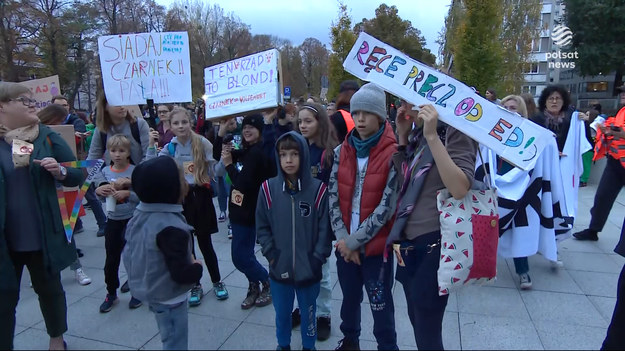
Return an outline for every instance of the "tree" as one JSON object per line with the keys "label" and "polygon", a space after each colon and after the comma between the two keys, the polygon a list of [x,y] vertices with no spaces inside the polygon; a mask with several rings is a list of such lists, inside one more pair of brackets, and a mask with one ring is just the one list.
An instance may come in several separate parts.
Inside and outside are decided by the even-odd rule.
{"label": "tree", "polygon": [[303,78],[306,85],[306,92],[315,96],[319,96],[321,89],[321,79],[323,75],[327,74],[328,52],[324,45],[317,38],[306,38],[299,48],[301,53],[302,61]]}
{"label": "tree", "polygon": [[503,47],[503,60],[501,64],[500,77],[499,81],[495,85],[497,91],[508,94],[519,94],[524,80],[524,69],[531,61],[532,41],[539,36],[540,26],[540,16],[542,5],[540,0],[504,0],[503,15],[503,25],[501,38],[500,42]]}
{"label": "tree", "polygon": [[441,47],[442,68],[445,72],[456,77],[466,77],[461,71],[468,75],[467,69],[471,69],[471,65],[480,66],[482,61],[485,57],[482,44],[478,45],[466,45],[471,41],[475,42],[476,38],[471,39],[467,37],[466,30],[470,28],[472,32],[479,31],[479,26],[484,24],[485,35],[489,35],[490,40],[500,46],[501,50],[493,47],[485,48],[489,50],[494,50],[494,54],[490,53],[482,72],[476,74],[489,75],[497,79],[484,82],[479,80],[467,84],[479,86],[480,91],[489,87],[494,87],[497,91],[510,94],[518,94],[524,81],[524,68],[531,60],[531,46],[533,38],[537,38],[540,27],[540,11],[542,7],[540,0],[501,0],[496,6],[502,8],[500,12],[490,12],[500,20],[501,25],[499,37],[493,40],[494,31],[500,30],[490,26],[495,23],[478,22],[478,27],[468,23],[467,1],[454,0],[445,19],[445,27],[439,35],[437,42]]}
{"label": "tree", "polygon": [[396,6],[389,6],[385,4],[381,4],[375,11],[375,16],[372,20],[363,18],[362,21],[355,26],[354,32],[364,31],[382,41],[390,44],[394,47],[400,50],[412,58],[422,62],[430,66],[434,66],[436,58],[425,46],[426,42],[420,31],[412,25],[411,21],[402,19]]}
{"label": "tree", "polygon": [[345,5],[339,1],[339,14],[337,19],[333,22],[331,27],[332,49],[329,59],[329,77],[330,85],[328,93],[329,100],[337,96],[339,92],[340,83],[345,80],[356,80],[354,76],[344,70],[343,63],[349,52],[353,46],[356,40],[356,35],[352,29],[352,20]]}
{"label": "tree", "polygon": [[570,51],[577,51],[579,58],[576,59],[576,68],[582,76],[591,76],[616,71],[615,86],[621,85],[623,72],[625,74],[625,41],[623,41],[623,33],[625,33],[625,5],[622,1],[604,0],[597,0],[590,2],[582,0],[565,0],[566,9],[565,18],[566,24],[573,33],[573,39]]}
{"label": "tree", "polygon": [[457,70],[455,76],[466,84],[475,87],[482,92],[498,83],[502,71],[503,51],[500,41],[503,18],[502,14],[503,0],[482,1],[478,0],[465,0],[465,17],[460,25],[457,49],[454,54],[454,64]]}

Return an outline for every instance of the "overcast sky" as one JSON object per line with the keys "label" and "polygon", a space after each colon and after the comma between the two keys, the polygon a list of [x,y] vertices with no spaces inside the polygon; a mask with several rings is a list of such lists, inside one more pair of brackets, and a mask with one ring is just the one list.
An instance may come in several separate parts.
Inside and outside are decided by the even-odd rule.
{"label": "overcast sky", "polygon": [[[306,38],[311,37],[317,38],[330,49],[330,25],[338,16],[338,0],[302,0],[278,1],[270,0],[266,1],[252,0],[216,0],[209,3],[217,4],[227,12],[233,12],[245,23],[251,26],[251,34],[270,34],[291,40],[293,45],[300,45]],[[383,2],[390,6],[395,5],[398,9],[400,18],[412,21],[413,26],[419,29],[427,41],[427,46],[436,57],[438,53],[438,46],[435,42],[444,24],[444,20],[451,0],[396,0]],[[359,22],[364,18],[374,18],[376,9],[382,2],[369,0],[343,0],[348,8],[354,24]],[[168,6],[175,0],[156,0],[159,3]]]}

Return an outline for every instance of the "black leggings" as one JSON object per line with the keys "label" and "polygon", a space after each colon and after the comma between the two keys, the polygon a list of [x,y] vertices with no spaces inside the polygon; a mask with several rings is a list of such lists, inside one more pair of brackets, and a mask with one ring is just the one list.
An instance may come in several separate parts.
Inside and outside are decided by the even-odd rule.
{"label": "black leggings", "polygon": [[[199,247],[204,259],[213,283],[216,283],[221,281],[217,257],[212,244],[211,238],[211,234],[218,232],[216,215],[211,190],[205,187],[201,186],[192,185],[183,203],[183,213],[188,223],[194,227]],[[195,257],[194,242],[192,246],[192,251]]]}
{"label": "black leggings", "polygon": [[[211,238],[211,234],[203,234],[197,233],[197,237],[198,245],[202,254],[213,283],[217,283],[221,281],[221,278],[219,269],[217,256],[213,247]],[[193,235],[192,238],[192,254],[196,257],[194,249],[195,245],[193,241]],[[199,284],[199,280],[197,283]]]}

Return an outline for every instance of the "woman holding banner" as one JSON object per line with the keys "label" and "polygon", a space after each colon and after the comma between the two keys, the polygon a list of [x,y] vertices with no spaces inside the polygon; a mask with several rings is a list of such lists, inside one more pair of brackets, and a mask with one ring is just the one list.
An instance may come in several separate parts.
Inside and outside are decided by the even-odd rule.
{"label": "woman holding banner", "polygon": [[21,278],[24,266],[28,268],[50,339],[49,346],[50,350],[59,350],[67,348],[62,336],[67,330],[67,307],[60,272],[76,259],[75,243],[67,241],[57,200],[56,181],[67,187],[80,185],[84,178],[81,170],[61,166],[59,162],[75,161],[72,151],[60,136],[39,122],[30,89],[17,83],[0,82],[0,275],[0,349],[13,349],[13,338],[16,320],[15,316],[19,295]]}
{"label": "woman holding banner", "polygon": [[440,257],[440,224],[436,201],[437,191],[446,187],[456,199],[462,198],[466,195],[473,181],[477,144],[467,136],[455,128],[438,123],[438,113],[433,105],[422,105],[419,112],[412,110],[413,105],[403,101],[397,112],[396,124],[398,137],[398,152],[393,158],[393,163],[401,178],[408,174],[410,178],[400,179],[400,192],[396,219],[386,244],[400,243],[400,252],[404,267],[398,264],[396,278],[402,285],[406,298],[409,317],[412,325],[418,350],[443,350],[442,322],[449,295],[439,296],[437,273]]}

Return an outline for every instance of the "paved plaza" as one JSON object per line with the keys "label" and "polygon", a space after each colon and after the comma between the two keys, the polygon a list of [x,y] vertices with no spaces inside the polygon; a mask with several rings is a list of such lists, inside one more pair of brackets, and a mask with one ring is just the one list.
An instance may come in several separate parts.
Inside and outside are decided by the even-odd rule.
{"label": "paved plaza", "polygon": [[[559,244],[564,267],[554,272],[548,262],[538,255],[529,258],[533,290],[521,292],[512,260],[499,259],[497,281],[490,286],[471,286],[450,297],[445,316],[443,338],[446,349],[600,349],[615,304],[617,278],[625,259],[612,251],[618,240],[625,213],[625,192],[621,192],[598,242],[582,242],[570,239]],[[94,281],[88,286],[79,286],[69,268],[63,272],[62,280],[67,296],[69,329],[65,336],[69,349],[161,349],[161,343],[154,317],[145,305],[136,310],[128,310],[129,294],[119,294],[120,302],[110,313],[100,314],[99,307],[106,293],[102,268],[105,260],[104,239],[96,237],[96,225],[92,214],[88,210],[84,232],[76,235],[76,242],[86,255],[81,260],[85,271]],[[226,224],[222,222],[219,233],[212,236],[221,272],[230,294],[229,300],[217,301],[212,290],[206,291],[212,285],[206,269],[202,281],[206,294],[200,306],[189,309],[189,349],[275,349],[276,344],[273,306],[251,309],[246,311],[239,308],[247,289],[247,280],[232,264]],[[48,349],[48,339],[36,295],[30,287],[27,272],[22,280],[15,341],[15,349]],[[394,285],[396,327],[400,349],[416,349],[401,284]],[[317,349],[332,350],[341,338],[339,313],[342,295],[337,279],[335,260],[332,254],[333,303],[331,339],[317,343]],[[596,181],[580,191],[578,216],[575,231],[585,228],[590,220],[589,212],[596,189]],[[373,321],[367,304],[363,303],[361,349],[377,349],[372,332]],[[292,349],[301,349],[299,330],[293,332]],[[257,245],[257,257],[266,265]],[[126,280],[122,266],[119,279]]]}

